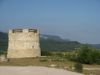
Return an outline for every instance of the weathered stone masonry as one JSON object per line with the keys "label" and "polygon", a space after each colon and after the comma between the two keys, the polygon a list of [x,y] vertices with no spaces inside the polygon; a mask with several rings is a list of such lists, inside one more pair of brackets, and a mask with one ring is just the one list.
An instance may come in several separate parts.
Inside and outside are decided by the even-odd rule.
{"label": "weathered stone masonry", "polygon": [[20,58],[33,57],[37,57],[41,56],[40,46],[39,39],[39,31],[36,29],[12,29],[14,30],[9,30],[9,40],[8,49],[7,58]]}

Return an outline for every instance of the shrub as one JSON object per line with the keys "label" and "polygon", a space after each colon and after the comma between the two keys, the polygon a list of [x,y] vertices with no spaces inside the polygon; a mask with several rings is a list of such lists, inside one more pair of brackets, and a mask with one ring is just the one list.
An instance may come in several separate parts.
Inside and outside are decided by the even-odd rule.
{"label": "shrub", "polygon": [[100,60],[100,51],[93,48],[88,47],[90,46],[85,45],[81,47],[77,55],[77,61],[81,63],[87,64],[91,64],[96,63],[99,58]]}
{"label": "shrub", "polygon": [[74,64],[75,71],[81,73],[83,72],[83,65],[82,64],[77,62],[77,63]]}
{"label": "shrub", "polygon": [[41,51],[41,55],[44,56],[51,56],[51,52],[47,51]]}

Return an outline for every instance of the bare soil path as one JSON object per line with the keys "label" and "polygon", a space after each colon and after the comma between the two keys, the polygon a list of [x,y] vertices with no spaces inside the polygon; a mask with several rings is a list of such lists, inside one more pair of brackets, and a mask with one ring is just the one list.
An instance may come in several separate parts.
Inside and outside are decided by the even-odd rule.
{"label": "bare soil path", "polygon": [[0,66],[0,75],[84,75],[82,74],[73,72],[61,69],[50,68],[44,67],[30,66],[25,67],[27,66],[24,67],[22,65],[21,67],[17,66]]}

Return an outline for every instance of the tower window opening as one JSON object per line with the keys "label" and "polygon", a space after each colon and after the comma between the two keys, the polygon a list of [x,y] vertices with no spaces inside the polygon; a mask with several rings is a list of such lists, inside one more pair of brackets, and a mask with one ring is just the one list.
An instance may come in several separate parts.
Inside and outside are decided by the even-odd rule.
{"label": "tower window opening", "polygon": [[15,29],[11,31],[14,33],[20,33],[24,31],[21,29]]}
{"label": "tower window opening", "polygon": [[37,30],[35,29],[29,29],[29,32],[32,32],[37,33]]}

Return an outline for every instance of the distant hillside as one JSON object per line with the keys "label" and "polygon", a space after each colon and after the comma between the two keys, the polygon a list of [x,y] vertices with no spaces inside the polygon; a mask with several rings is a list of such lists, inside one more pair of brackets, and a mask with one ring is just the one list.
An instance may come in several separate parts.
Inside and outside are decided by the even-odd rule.
{"label": "distant hillside", "polygon": [[[73,50],[77,48],[81,45],[80,43],[76,41],[72,41],[63,39],[62,38],[58,36],[50,35],[41,34],[40,37],[40,42],[41,50],[52,51],[60,51]],[[0,50],[7,50],[8,44],[8,34],[6,33],[0,32]]]}
{"label": "distant hillside", "polygon": [[[71,41],[63,39],[62,38],[58,36],[50,35],[41,34],[40,37],[40,45],[42,50],[51,51],[60,51],[73,50],[76,48],[78,48],[80,45],[80,43],[76,41]],[[0,32],[0,50],[7,50],[8,44],[8,34],[6,33]]]}
{"label": "distant hillside", "polygon": [[91,43],[92,47],[99,49],[100,49],[100,44],[92,44]]}
{"label": "distant hillside", "polygon": [[60,38],[62,37],[51,35],[46,35],[43,34],[41,35],[40,36],[41,49],[43,50],[50,51],[61,51],[74,50],[77,48],[79,48],[81,44],[79,42],[75,41],[71,41]]}
{"label": "distant hillside", "polygon": [[40,37],[40,39],[48,40],[52,40],[61,42],[65,42],[66,40],[66,42],[71,40],[67,39],[62,39],[60,36],[50,35],[41,34]]}
{"label": "distant hillside", "polygon": [[8,34],[6,33],[0,32],[0,50],[7,50],[8,42]]}

